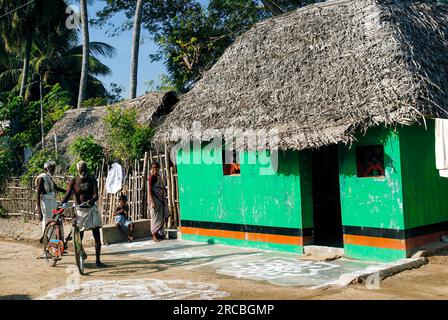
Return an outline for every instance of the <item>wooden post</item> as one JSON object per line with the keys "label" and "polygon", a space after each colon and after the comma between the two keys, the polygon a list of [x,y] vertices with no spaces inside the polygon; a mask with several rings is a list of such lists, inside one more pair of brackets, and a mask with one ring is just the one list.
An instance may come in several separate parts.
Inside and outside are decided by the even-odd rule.
{"label": "wooden post", "polygon": [[170,185],[171,189],[170,194],[170,199],[169,204],[170,208],[171,220],[170,222],[171,226],[169,227],[174,228],[175,228],[177,224],[176,221],[175,199],[175,191],[174,176],[174,172],[172,167],[170,167]]}
{"label": "wooden post", "polygon": [[148,152],[145,152],[144,157],[143,169],[142,176],[142,217],[143,219],[147,218],[147,205],[148,207],[147,200],[147,185],[146,180],[147,182],[148,160]]}

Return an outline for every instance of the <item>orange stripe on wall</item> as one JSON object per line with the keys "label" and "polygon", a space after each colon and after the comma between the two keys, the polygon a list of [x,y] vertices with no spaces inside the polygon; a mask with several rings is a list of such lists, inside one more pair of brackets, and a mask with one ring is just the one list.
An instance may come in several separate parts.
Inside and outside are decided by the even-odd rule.
{"label": "orange stripe on wall", "polygon": [[405,240],[376,237],[360,236],[356,235],[344,234],[344,244],[349,244],[365,246],[377,247],[381,248],[396,249],[402,250],[406,249]]}
{"label": "orange stripe on wall", "polygon": [[244,232],[223,230],[211,229],[207,229],[187,227],[180,227],[181,233],[203,236],[216,237],[229,238],[241,240],[246,240],[253,241],[274,243],[281,244],[286,244],[303,246],[303,238],[299,236],[289,236],[268,234]]}

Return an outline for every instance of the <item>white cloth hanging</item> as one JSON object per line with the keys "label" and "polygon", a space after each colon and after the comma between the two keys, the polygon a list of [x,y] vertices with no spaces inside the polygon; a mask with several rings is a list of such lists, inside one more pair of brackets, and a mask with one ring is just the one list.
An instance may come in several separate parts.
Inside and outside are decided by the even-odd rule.
{"label": "white cloth hanging", "polygon": [[123,176],[122,166],[117,163],[114,163],[108,173],[106,180],[106,192],[114,194],[121,190],[122,186]]}
{"label": "white cloth hanging", "polygon": [[437,118],[435,122],[435,147],[436,167],[439,171],[439,176],[448,178],[448,119],[441,119]]}

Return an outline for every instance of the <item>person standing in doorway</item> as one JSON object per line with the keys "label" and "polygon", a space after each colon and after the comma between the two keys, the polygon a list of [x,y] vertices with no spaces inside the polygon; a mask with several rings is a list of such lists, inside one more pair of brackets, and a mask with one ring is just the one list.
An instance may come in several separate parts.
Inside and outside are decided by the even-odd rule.
{"label": "person standing in doorway", "polygon": [[166,193],[162,178],[159,174],[160,166],[158,162],[154,162],[151,164],[150,175],[148,181],[148,202],[150,210],[150,218],[152,239],[157,242],[161,239],[164,234],[164,225],[168,218],[168,210]]}

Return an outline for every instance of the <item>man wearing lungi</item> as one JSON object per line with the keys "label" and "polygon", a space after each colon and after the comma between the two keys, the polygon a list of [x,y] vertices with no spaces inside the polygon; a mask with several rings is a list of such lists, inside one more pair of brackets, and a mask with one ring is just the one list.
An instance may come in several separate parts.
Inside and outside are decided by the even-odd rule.
{"label": "man wearing lungi", "polygon": [[52,211],[57,208],[56,197],[56,192],[66,192],[63,188],[58,187],[53,181],[52,176],[54,174],[56,166],[56,162],[51,161],[44,163],[44,172],[37,177],[35,181],[37,192],[37,196],[36,211],[38,215],[40,220],[42,220],[42,237],[39,239],[41,244],[43,240],[43,234],[45,230],[46,225],[52,217]]}
{"label": "man wearing lungi", "polygon": [[[100,233],[100,229],[102,226],[102,221],[96,202],[98,199],[98,187],[96,178],[92,176],[88,175],[87,162],[79,161],[76,166],[78,172],[78,176],[72,179],[69,183],[66,194],[62,202],[63,206],[67,208],[66,204],[72,195],[74,195],[74,200],[76,205],[82,205],[82,207],[76,209],[77,218],[80,231],[81,239],[83,239],[84,231],[92,230],[93,236],[95,240],[95,247],[96,261],[95,266],[100,267],[106,266],[100,261],[101,244]],[[83,252],[84,260],[88,256]]]}

